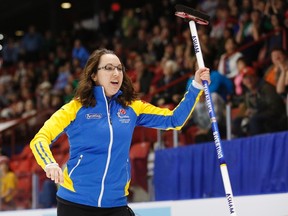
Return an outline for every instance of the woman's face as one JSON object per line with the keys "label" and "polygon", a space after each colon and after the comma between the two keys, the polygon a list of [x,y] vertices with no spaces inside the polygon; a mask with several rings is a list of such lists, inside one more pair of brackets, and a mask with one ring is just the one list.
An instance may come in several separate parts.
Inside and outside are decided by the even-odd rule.
{"label": "woman's face", "polygon": [[226,52],[231,53],[229,52],[234,52],[235,48],[235,45],[233,40],[229,38],[229,39],[226,40],[225,46]]}
{"label": "woman's face", "polygon": [[237,67],[238,71],[240,71],[246,66],[244,62],[244,61],[239,60],[237,63]]}
{"label": "woman's face", "polygon": [[278,50],[275,50],[271,52],[271,59],[273,63],[274,64],[276,65],[285,61],[285,57],[283,53],[282,52]]}
{"label": "woman's face", "polygon": [[123,80],[123,70],[124,68],[119,59],[116,55],[112,54],[105,54],[101,56],[100,61],[98,66],[98,70],[97,72],[92,78],[96,84],[104,87],[105,95],[109,97],[110,97],[116,94],[120,88],[122,84]]}

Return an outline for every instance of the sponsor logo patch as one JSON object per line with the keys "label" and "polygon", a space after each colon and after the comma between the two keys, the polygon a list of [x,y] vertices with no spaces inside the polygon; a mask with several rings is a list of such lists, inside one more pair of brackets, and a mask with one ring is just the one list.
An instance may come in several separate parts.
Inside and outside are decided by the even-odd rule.
{"label": "sponsor logo patch", "polygon": [[101,119],[102,118],[102,114],[100,113],[89,113],[91,114],[86,114],[86,119]]}
{"label": "sponsor logo patch", "polygon": [[130,122],[130,118],[127,114],[126,116],[126,110],[124,109],[119,109],[117,113],[117,115],[119,119],[120,122],[123,123],[129,123]]}

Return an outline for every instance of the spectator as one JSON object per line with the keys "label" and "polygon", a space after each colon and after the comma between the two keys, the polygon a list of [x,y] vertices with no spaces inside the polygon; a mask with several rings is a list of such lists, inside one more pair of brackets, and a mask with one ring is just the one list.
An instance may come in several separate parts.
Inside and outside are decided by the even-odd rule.
{"label": "spectator", "polygon": [[48,30],[46,30],[44,36],[43,42],[43,46],[42,51],[43,49],[43,56],[41,57],[47,58],[49,54],[49,53],[54,52],[55,52],[56,48],[56,38],[52,31]]}
{"label": "spectator", "polygon": [[[230,27],[226,27],[224,30],[223,34],[223,38],[222,36],[218,41],[217,45],[214,45],[213,48],[214,49],[213,53],[216,53],[215,57],[218,58],[222,57],[221,56],[225,51],[225,45],[226,41],[230,38],[234,38],[234,30]],[[209,40],[210,42],[210,37]]]}
{"label": "spectator", "polygon": [[51,109],[55,111],[56,110],[60,109],[64,102],[62,101],[64,100],[62,95],[56,93],[52,93],[51,96]]}
{"label": "spectator", "polygon": [[242,57],[242,53],[238,51],[237,50],[237,44],[234,38],[228,38],[225,44],[225,52],[221,55],[218,67],[218,71],[225,76],[230,79],[234,79],[237,74],[239,73],[238,71],[236,61],[237,63],[238,58]]}
{"label": "spectator", "polygon": [[233,29],[235,25],[235,21],[232,19],[231,18],[229,9],[228,4],[227,6],[224,2],[220,4],[218,4],[216,12],[216,16],[212,23],[212,27],[209,36],[211,40],[209,41],[214,44],[213,45],[217,47],[218,46],[218,42],[222,39],[224,35],[224,31],[226,28],[230,28]]}
{"label": "spectator", "polygon": [[281,47],[283,44],[283,40],[284,42],[285,38],[283,38],[283,34],[282,31],[284,26],[283,22],[283,18],[282,15],[278,14],[273,14],[270,16],[272,27],[272,31],[275,31],[275,33],[267,42],[267,53],[269,54],[274,47]]}
{"label": "spectator", "polygon": [[248,70],[252,70],[254,72],[255,69],[248,64],[246,57],[242,56],[244,57],[240,57],[237,61],[237,66],[239,73],[235,78],[234,80],[235,92],[234,90],[236,98],[237,96],[241,96],[240,97],[244,94],[245,87],[244,87],[242,82],[243,78],[243,76]]}
{"label": "spectator", "polygon": [[269,133],[288,129],[287,128],[287,120],[285,108],[285,104],[280,96],[272,85],[259,78],[255,72],[251,70],[247,70],[243,77],[243,83],[247,90],[245,94],[244,102],[238,106],[242,109],[242,111],[243,115],[239,115],[233,122],[232,127],[232,131],[233,135],[237,137],[255,135],[265,133]]}
{"label": "spectator", "polygon": [[218,4],[219,4],[219,0],[204,0],[199,3],[199,9],[203,11],[205,11],[205,13],[207,13],[210,17],[211,18],[213,19],[215,17]]}
{"label": "spectator", "polygon": [[4,119],[6,120],[13,119],[21,117],[22,114],[24,109],[24,102],[22,101],[16,101],[18,102],[14,102],[9,106],[1,110],[0,115],[0,119]]}
{"label": "spectator", "polygon": [[238,44],[245,44],[246,41],[250,41],[251,37],[253,38],[252,27],[253,29],[252,23],[250,17],[250,12],[245,10],[240,14],[238,22],[239,28],[236,34],[236,35],[235,39]]}
{"label": "spectator", "polygon": [[17,63],[19,55],[19,49],[18,45],[14,40],[13,38],[8,38],[7,42],[5,43],[4,43],[2,52],[3,62],[3,66],[6,67],[13,66]]}
{"label": "spectator", "polygon": [[55,83],[54,84],[52,91],[56,93],[63,94],[65,87],[69,82],[71,76],[71,67],[69,62],[66,62],[64,65],[59,67],[58,71],[58,75]]}
{"label": "spectator", "polygon": [[13,78],[11,73],[8,72],[10,71],[6,68],[4,68],[0,70],[0,85],[6,85],[10,87],[12,87],[8,85],[12,85],[13,81]]}
{"label": "spectator", "polygon": [[20,80],[27,75],[27,70],[25,62],[22,60],[21,60],[17,62],[17,64],[15,72],[13,77],[13,81],[16,83],[20,83]]}
{"label": "spectator", "polygon": [[83,46],[81,41],[80,39],[76,39],[74,42],[74,46],[72,50],[72,59],[77,59],[80,61],[80,65],[83,69],[89,57],[89,53],[87,49]]}
{"label": "spectator", "polygon": [[287,3],[285,6],[285,1],[279,0],[272,0],[270,1],[266,1],[266,5],[265,12],[269,14],[269,13],[272,14],[284,14],[285,10],[286,8],[287,10]]}
{"label": "spectator", "polygon": [[[211,44],[210,41],[209,36],[207,32],[203,31],[203,29],[202,27],[202,31],[199,35],[199,41],[201,45],[201,49],[203,57],[205,60],[206,65],[213,65],[215,57],[214,48]],[[191,39],[190,40],[191,42]]]}
{"label": "spectator", "polygon": [[155,52],[156,60],[160,60],[162,58],[164,50],[164,46],[162,44],[161,32],[161,28],[160,25],[154,25],[152,30],[152,34],[150,42],[148,42]]}
{"label": "spectator", "polygon": [[241,6],[240,7],[242,11],[251,11],[252,7],[252,2],[249,0],[242,0],[241,2]]}
{"label": "spectator", "polygon": [[7,92],[7,90],[6,85],[2,84],[1,86],[0,84],[0,110],[3,108],[7,107],[9,105],[9,101],[7,97],[5,96]]}
{"label": "spectator", "polygon": [[[185,90],[186,85],[176,84],[178,85],[171,86],[156,94],[152,99],[151,103],[158,106],[163,106],[168,104],[175,105],[179,103],[180,99],[183,95]],[[176,62],[172,60],[169,60],[164,63],[163,72],[162,78],[158,80],[155,87],[157,88],[161,88],[166,86],[172,82],[179,78],[178,70],[178,66]]]}
{"label": "spectator", "polygon": [[131,8],[124,10],[124,14],[123,17],[121,21],[121,26],[124,37],[126,37],[130,36],[131,31],[135,32],[134,31],[139,27],[139,21],[137,17],[135,16],[134,12],[135,11]]}
{"label": "spectator", "polygon": [[185,56],[185,47],[184,45],[179,43],[179,45],[178,43],[175,47],[175,60],[180,67],[181,68],[185,67],[184,66]]}
{"label": "spectator", "polygon": [[24,36],[22,39],[21,44],[22,51],[21,49],[21,51],[23,56],[27,63],[28,62],[35,62],[39,60],[40,54],[41,48],[42,50],[43,40],[42,35],[38,32],[36,30],[35,26],[31,25],[30,27],[29,25],[28,31]]}
{"label": "spectator", "polygon": [[282,95],[285,97],[287,96],[288,92],[288,57],[287,52],[286,52],[283,50],[279,51],[282,52],[282,55],[280,55],[281,57],[275,60],[276,66],[280,72],[280,74],[276,84],[276,87],[277,93]]}
{"label": "spectator", "polygon": [[234,21],[238,20],[239,14],[241,10],[241,8],[239,6],[239,1],[235,0],[228,0],[227,3],[228,4],[231,18],[232,19],[236,20]]}
{"label": "spectator", "polygon": [[282,32],[286,30],[284,28],[283,17],[279,14],[271,14],[270,17],[270,22],[272,27],[270,30],[270,32],[274,32],[274,34],[266,40],[263,48],[262,48],[258,58],[261,60],[265,60],[266,57],[268,57],[275,47],[282,47],[284,43],[286,38],[283,38],[283,35],[287,35]]}
{"label": "spectator", "polygon": [[[211,125],[212,127],[211,122],[208,111],[207,106],[205,99],[205,95],[203,93],[195,107],[194,112],[192,116],[192,120],[197,127],[198,129],[195,135],[195,143],[199,143],[213,141],[213,135]],[[225,122],[225,102],[222,97],[218,94],[214,92],[214,93],[211,94],[212,103],[213,103],[215,115],[217,120],[219,132],[224,136],[225,133],[226,135],[225,126],[226,126]]]}
{"label": "spectator", "polygon": [[16,207],[14,198],[17,192],[17,178],[13,171],[9,168],[9,158],[5,156],[0,156],[0,174],[1,202],[1,210],[15,210]]}
{"label": "spectator", "polygon": [[[156,60],[161,61],[162,58],[165,57],[165,51],[167,52],[167,49],[165,50],[165,47],[169,44],[171,43],[171,36],[170,29],[167,27],[160,27],[160,35],[156,35],[153,38],[157,43],[154,43],[154,47],[156,51]],[[156,34],[157,34],[157,27],[155,31]],[[157,40],[160,39],[160,41]],[[169,49],[169,46],[168,47]]]}
{"label": "spectator", "polygon": [[66,85],[64,89],[63,99],[63,103],[67,103],[71,101],[73,99],[74,95],[74,90],[73,85],[69,83],[69,84]]}
{"label": "spectator", "polygon": [[[220,96],[224,102],[230,101],[234,93],[234,89],[233,82],[225,76],[219,73],[219,71],[211,69],[210,74],[211,80],[212,80],[210,85],[209,86],[210,93],[216,93],[217,95],[216,97]],[[187,85],[185,86],[189,86],[191,83],[193,79],[193,76],[191,76],[187,82]],[[198,67],[196,63],[198,62],[193,63],[196,64],[194,67],[197,68],[199,68]]]}
{"label": "spectator", "polygon": [[139,53],[143,53],[147,52],[147,34],[145,30],[143,29],[139,29],[137,32],[137,38],[135,42],[138,45],[135,47],[135,51]]}
{"label": "spectator", "polygon": [[154,45],[152,41],[150,39],[147,43],[147,52],[145,53],[143,53],[144,61],[147,65],[154,66],[157,64],[156,59],[157,59],[156,52],[154,48]]}
{"label": "spectator", "polygon": [[152,81],[154,75],[152,71],[150,71],[143,61],[142,58],[138,58],[135,63],[136,80],[134,84],[135,90],[137,92],[138,92],[140,97],[141,97],[149,93],[149,91]]}
{"label": "spectator", "polygon": [[[32,99],[29,99],[25,101],[24,108],[22,115],[23,119],[24,118],[35,115],[37,112],[35,105]],[[37,123],[37,117],[32,117],[34,118],[30,118],[27,123],[28,127],[28,129],[27,127],[28,132],[32,132],[30,134],[34,133],[35,132],[34,130]]]}
{"label": "spectator", "polygon": [[[260,37],[263,32],[263,29],[261,16],[261,12],[257,10],[254,10],[250,13],[246,11],[241,14],[239,21],[239,29],[236,35],[236,42],[241,46],[245,45],[245,44],[258,41]],[[248,48],[243,51],[243,55],[244,55],[252,62],[257,61],[258,59],[258,53],[262,46],[262,43],[258,44],[256,44]]]}
{"label": "spectator", "polygon": [[276,87],[281,71],[281,67],[282,67],[287,64],[287,56],[285,55],[285,51],[281,48],[274,48],[271,52],[271,54],[270,55],[272,64],[265,70],[264,75],[264,80]]}
{"label": "spectator", "polygon": [[231,100],[232,96],[234,93],[234,89],[233,82],[225,76],[224,76],[218,72],[220,71],[215,70],[211,70],[211,74],[210,74],[212,82],[211,83],[209,86],[211,93],[216,93],[226,102]]}

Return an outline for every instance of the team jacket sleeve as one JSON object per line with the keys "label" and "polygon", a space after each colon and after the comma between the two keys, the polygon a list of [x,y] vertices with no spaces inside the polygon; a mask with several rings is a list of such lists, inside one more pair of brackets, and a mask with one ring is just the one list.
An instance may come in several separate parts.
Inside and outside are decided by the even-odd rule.
{"label": "team jacket sleeve", "polygon": [[53,156],[49,147],[53,140],[58,137],[69,124],[75,119],[77,111],[80,109],[81,105],[78,101],[74,100],[68,103],[63,106],[57,111],[45,122],[43,126],[35,136],[30,143],[30,147],[35,157],[38,164],[44,169],[47,164],[51,163],[56,162]]}
{"label": "team jacket sleeve", "polygon": [[132,107],[138,116],[136,124],[137,126],[141,126],[154,128],[167,130],[170,129],[180,130],[184,125],[190,116],[194,109],[197,102],[198,102],[199,98],[204,91],[196,88],[191,84],[188,90],[181,101],[178,105],[174,110],[170,110],[166,108],[160,108],[153,105],[149,103],[146,103],[142,101],[135,101],[132,105]]}

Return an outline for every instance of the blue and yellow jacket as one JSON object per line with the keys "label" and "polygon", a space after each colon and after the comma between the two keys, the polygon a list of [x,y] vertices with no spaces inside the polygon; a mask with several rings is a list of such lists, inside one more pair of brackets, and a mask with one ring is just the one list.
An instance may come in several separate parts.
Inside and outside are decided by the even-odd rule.
{"label": "blue and yellow jacket", "polygon": [[61,198],[75,203],[97,207],[111,207],[127,205],[127,201],[128,189],[130,181],[130,171],[129,150],[132,137],[135,126],[142,126],[161,129],[174,129],[179,130],[185,123],[192,111],[202,92],[198,89],[191,85],[184,97],[177,107],[172,111],[165,108],[159,108],[139,100],[134,101],[127,108],[123,108],[115,99],[122,92],[120,91],[110,99],[105,96],[103,87],[98,86],[94,88],[94,93],[97,103],[95,107],[83,107],[78,100],[73,100],[62,107],[51,116],[31,141],[30,146],[36,159],[40,166],[44,169],[47,164],[55,162],[49,147],[64,131],[67,135],[70,146],[70,157],[63,172],[64,176],[64,183],[60,185],[57,195]]}

